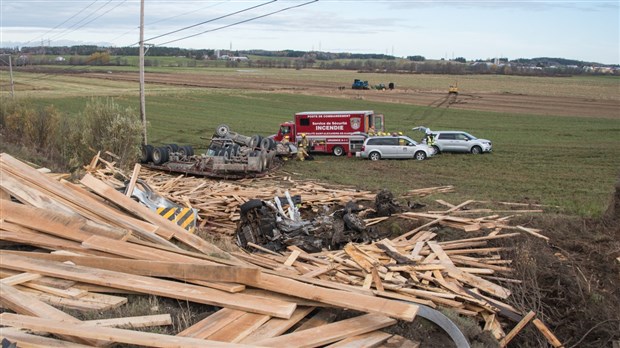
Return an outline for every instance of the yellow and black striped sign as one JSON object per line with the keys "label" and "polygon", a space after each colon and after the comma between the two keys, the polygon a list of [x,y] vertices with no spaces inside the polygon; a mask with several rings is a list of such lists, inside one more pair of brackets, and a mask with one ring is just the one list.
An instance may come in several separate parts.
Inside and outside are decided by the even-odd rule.
{"label": "yellow and black striped sign", "polygon": [[159,207],[157,209],[157,213],[167,219],[174,222],[191,233],[193,233],[195,229],[196,222],[194,210],[190,208],[175,208]]}

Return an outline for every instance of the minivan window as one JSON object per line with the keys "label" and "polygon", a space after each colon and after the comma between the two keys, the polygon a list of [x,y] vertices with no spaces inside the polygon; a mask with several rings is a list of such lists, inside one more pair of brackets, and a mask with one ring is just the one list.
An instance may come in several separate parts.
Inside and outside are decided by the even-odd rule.
{"label": "minivan window", "polygon": [[455,138],[455,134],[451,133],[442,133],[440,134],[439,135],[439,139],[454,140]]}

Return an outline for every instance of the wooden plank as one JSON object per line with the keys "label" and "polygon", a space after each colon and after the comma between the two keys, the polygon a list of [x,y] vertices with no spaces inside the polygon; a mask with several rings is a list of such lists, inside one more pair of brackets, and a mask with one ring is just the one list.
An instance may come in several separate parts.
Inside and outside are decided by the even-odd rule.
{"label": "wooden plank", "polygon": [[326,346],[326,348],[360,348],[358,347],[370,348],[377,347],[386,341],[394,335],[380,331],[374,331],[365,334],[349,337],[336,343]]}
{"label": "wooden plank", "polygon": [[256,282],[260,275],[260,270],[256,268],[244,267],[236,267],[213,264],[202,260],[196,260],[197,263],[187,263],[193,261],[177,262],[142,260],[87,256],[58,255],[41,253],[25,252],[7,252],[10,254],[20,255],[35,258],[61,262],[70,261],[75,264],[89,267],[140,275],[173,278],[187,281],[194,279],[199,280],[229,282],[245,283]]}
{"label": "wooden plank", "polygon": [[34,348],[92,348],[92,346],[57,339],[48,337],[39,336],[27,333],[20,330],[9,328],[3,328],[0,332],[0,340],[5,339],[13,343],[17,343],[17,347]]}
{"label": "wooden plank", "polygon": [[249,335],[270,319],[270,316],[252,313],[244,313],[243,315],[208,337],[208,339],[217,341],[237,343]]}
{"label": "wooden plank", "polygon": [[533,320],[533,323],[537,328],[545,337],[547,340],[553,347],[558,348],[562,348],[565,346],[559,340],[549,329],[540,319],[537,318]]}
{"label": "wooden plank", "polygon": [[244,314],[245,312],[238,310],[223,308],[201,320],[183,331],[177,334],[177,336],[205,339],[226,326],[233,322]]}
{"label": "wooden plank", "polygon": [[[0,283],[0,304],[5,308],[7,308],[17,313],[35,317],[39,317],[61,322],[72,323],[78,323],[79,320],[66,313],[36,299],[32,296],[21,292],[9,284]],[[99,345],[98,341],[61,335],[63,339],[82,344],[95,345]],[[3,321],[3,325],[7,325]]]}
{"label": "wooden plank", "polygon": [[371,262],[366,259],[364,254],[357,249],[354,244],[350,243],[344,246],[344,250],[347,255],[357,264],[368,273],[371,273],[374,266]]}
{"label": "wooden plank", "polygon": [[284,333],[304,318],[315,309],[315,307],[303,306],[298,306],[292,316],[288,319],[272,318],[256,330],[240,341],[240,343],[251,344],[256,341],[268,338],[276,337]]}
{"label": "wooden plank", "polygon": [[521,226],[516,226],[516,228],[529,234],[534,236],[545,240],[549,242],[550,238],[538,233],[532,229]]}
{"label": "wooden plank", "polygon": [[370,313],[375,313],[409,321],[413,321],[418,309],[417,305],[397,302],[357,293],[325,288],[299,282],[295,280],[276,276],[264,272],[257,283],[251,285],[255,287],[280,293],[293,294],[297,297],[314,300],[340,307],[348,308]]}
{"label": "wooden plank", "polygon": [[130,231],[94,223],[78,216],[73,216],[65,213],[38,208],[10,202],[0,204],[0,219],[33,229],[74,241],[83,241],[94,234],[104,236],[108,238],[125,240],[131,235]]}
{"label": "wooden plank", "polygon": [[104,327],[98,327],[94,331],[92,325],[63,322],[8,313],[0,314],[0,319],[4,325],[15,327],[26,328],[32,330],[49,332],[58,334],[78,336],[83,338],[103,340],[109,342],[113,342],[147,346],[152,347],[199,347],[201,348],[206,346],[216,348],[242,348],[251,346],[213,341],[151,333],[129,330]]}
{"label": "wooden plank", "polygon": [[506,347],[511,340],[534,318],[536,314],[534,311],[529,311],[517,324],[499,343],[500,347]]}
{"label": "wooden plank", "polygon": [[[67,289],[74,286],[77,282],[72,281],[44,276],[42,276],[29,282],[33,283],[48,286],[50,286],[61,289]],[[16,271],[0,268],[0,277],[4,279],[8,277],[16,275],[21,273]],[[7,253],[7,250],[2,251]]]}
{"label": "wooden plank", "polygon": [[12,286],[31,281],[32,280],[38,279],[42,277],[40,274],[32,273],[19,273],[19,274],[3,278],[2,278],[1,282],[4,284],[10,285]]}
{"label": "wooden plank", "polygon": [[292,266],[293,264],[297,259],[301,253],[301,252],[297,250],[293,250],[290,255],[286,260],[284,263],[285,266]]}
{"label": "wooden plank", "polygon": [[56,262],[39,260],[16,255],[0,253],[0,263],[6,268],[38,273],[72,280],[118,288],[194,302],[242,310],[284,318],[290,318],[296,306],[295,304],[282,301],[259,298],[238,293],[233,294],[218,290],[166,280],[97,269],[81,266],[74,266]]}
{"label": "wooden plank", "polygon": [[84,323],[98,326],[111,327],[135,329],[136,328],[141,328],[157,326],[163,326],[172,325],[172,319],[170,314],[158,314],[156,315],[151,315],[127,317],[104,319],[90,320],[84,321]]}
{"label": "wooden plank", "polygon": [[352,318],[329,324],[316,328],[295,332],[277,337],[258,341],[254,344],[272,347],[297,347],[301,348],[308,347],[317,347],[341,340],[350,336],[359,335],[386,327],[395,324],[396,320],[376,314],[368,314]]}
{"label": "wooden plank", "polygon": [[128,185],[127,185],[125,194],[127,197],[131,197],[133,193],[139,173],[140,173],[141,165],[137,162],[134,166],[134,168]]}

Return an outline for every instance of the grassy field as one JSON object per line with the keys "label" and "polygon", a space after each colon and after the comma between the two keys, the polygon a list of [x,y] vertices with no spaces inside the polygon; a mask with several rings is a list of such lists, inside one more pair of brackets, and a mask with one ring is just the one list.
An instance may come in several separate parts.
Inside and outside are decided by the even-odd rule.
{"label": "grassy field", "polygon": [[[276,132],[280,122],[290,120],[295,112],[314,110],[340,110],[371,109],[385,114],[388,130],[401,131],[417,139],[422,136],[411,131],[412,127],[423,124],[434,129],[464,129],[479,137],[492,139],[495,153],[480,156],[443,154],[424,162],[412,161],[381,161],[377,163],[357,159],[320,156],[313,162],[289,162],[284,169],[303,178],[352,185],[362,189],[388,188],[398,194],[410,189],[441,185],[454,185],[457,192],[440,197],[454,203],[470,199],[541,203],[560,206],[560,211],[585,216],[598,216],[605,208],[620,170],[620,120],[513,114],[445,109],[348,99],[234,90],[210,90],[148,85],[147,114],[149,122],[149,142],[153,144],[176,143],[189,144],[203,148],[216,126],[224,122],[240,133],[269,135]],[[38,90],[30,92],[31,101],[40,105],[54,104],[67,117],[76,117],[91,96],[113,95],[120,104],[138,109],[137,84],[64,76],[46,80],[31,80]],[[516,93],[557,93],[561,95],[578,95],[581,86],[582,97],[619,98],[617,91],[618,79],[585,77],[571,78],[529,78],[498,76],[459,76],[459,86],[480,90]],[[373,74],[409,88],[444,88],[452,76],[389,76]],[[333,72],[319,71],[272,70],[267,72],[283,78],[347,81],[357,75],[353,72],[341,72],[336,77]],[[193,69],[193,73],[235,74],[235,69]]]}

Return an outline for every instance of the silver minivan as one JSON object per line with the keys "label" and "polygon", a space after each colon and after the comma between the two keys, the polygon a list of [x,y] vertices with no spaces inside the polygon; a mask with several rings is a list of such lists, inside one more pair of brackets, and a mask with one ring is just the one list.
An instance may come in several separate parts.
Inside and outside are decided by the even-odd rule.
{"label": "silver minivan", "polygon": [[433,148],[423,144],[419,144],[407,136],[374,136],[366,139],[363,144],[361,151],[357,153],[361,158],[367,158],[374,161],[384,158],[403,159],[410,159],[423,160],[434,155],[435,151]]}
{"label": "silver minivan", "polygon": [[480,139],[464,131],[433,131],[434,142],[433,147],[435,147],[437,152],[468,152],[474,154],[479,154],[492,151],[492,141],[485,139]]}

